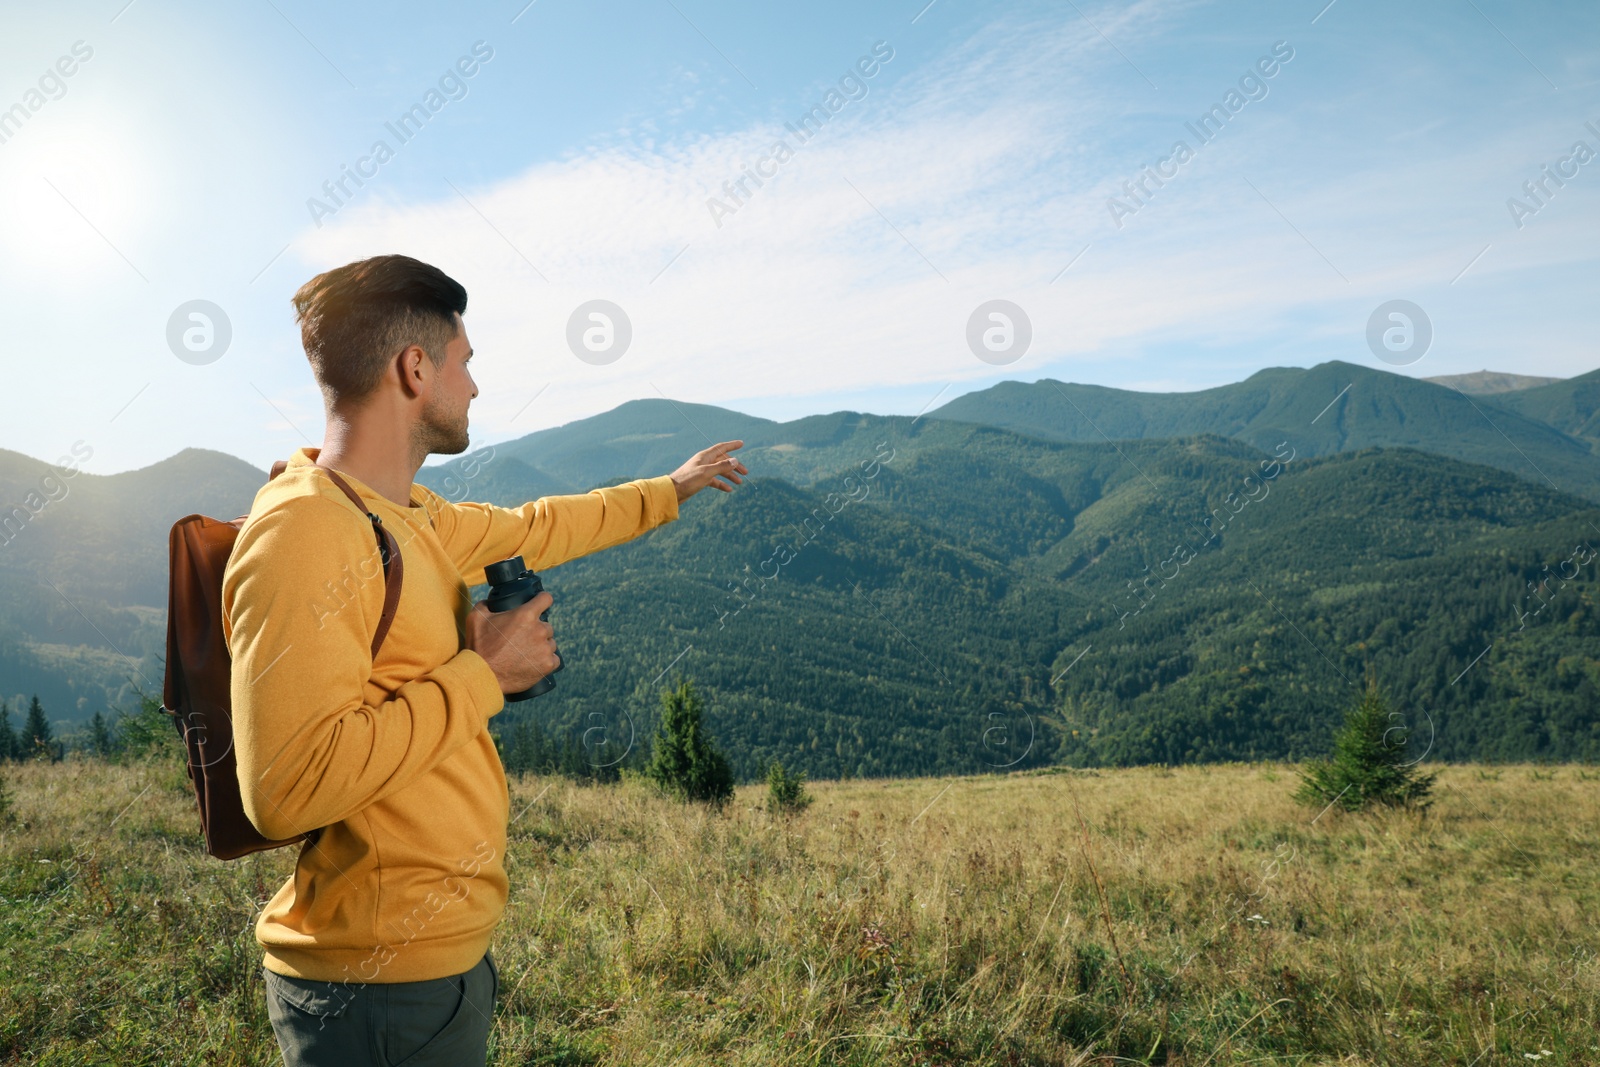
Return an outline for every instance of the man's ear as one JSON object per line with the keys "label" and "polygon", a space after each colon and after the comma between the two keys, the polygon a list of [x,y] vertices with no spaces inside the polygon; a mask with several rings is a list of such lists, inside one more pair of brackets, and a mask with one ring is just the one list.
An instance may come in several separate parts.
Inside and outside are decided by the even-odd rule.
{"label": "man's ear", "polygon": [[397,366],[402,388],[408,398],[419,396],[427,388],[434,370],[431,361],[422,347],[418,345],[410,345],[397,356]]}

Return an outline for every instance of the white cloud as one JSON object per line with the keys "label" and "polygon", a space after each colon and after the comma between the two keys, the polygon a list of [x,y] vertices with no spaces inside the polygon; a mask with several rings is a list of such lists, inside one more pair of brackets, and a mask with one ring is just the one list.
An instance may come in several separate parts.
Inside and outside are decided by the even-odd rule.
{"label": "white cloud", "polygon": [[[610,146],[464,191],[478,211],[452,194],[427,204],[364,203],[296,246],[318,267],[400,247],[455,273],[473,293],[469,324],[480,359],[477,436],[493,438],[579,417],[654,391],[711,404],[739,397],[812,395],[837,399],[910,383],[978,382],[994,375],[964,345],[966,316],[984,299],[1008,297],[1030,312],[1036,339],[1017,376],[1059,373],[1102,350],[1141,339],[1249,343],[1288,329],[1331,338],[1327,358],[1361,358],[1351,308],[1450,280],[1476,249],[1427,202],[1442,195],[1439,158],[1326,177],[1278,169],[1265,136],[1301,141],[1284,88],[1309,75],[1306,49],[1274,82],[1275,96],[1256,103],[1118,232],[1105,209],[1105,198],[1184,133],[1181,120],[1156,121],[1146,147],[1126,148],[1125,122],[1149,122],[1150,92],[1093,28],[1073,18],[1061,24],[992,25],[963,47],[846,106],[811,143],[802,145],[778,123],[653,148]],[[615,300],[634,321],[634,347],[612,367],[589,367],[565,350],[562,331],[570,310],[594,296]],[[705,203],[782,135],[796,156],[717,228]],[[1140,4],[1099,28],[1127,45],[1159,31],[1164,9]],[[538,407],[510,425],[509,418],[546,382],[554,383]],[[1504,146],[1477,145],[1455,162],[1480,162]],[[1049,282],[1087,243],[1092,248],[1061,282]],[[1241,178],[1249,176],[1273,203],[1265,203]]]}

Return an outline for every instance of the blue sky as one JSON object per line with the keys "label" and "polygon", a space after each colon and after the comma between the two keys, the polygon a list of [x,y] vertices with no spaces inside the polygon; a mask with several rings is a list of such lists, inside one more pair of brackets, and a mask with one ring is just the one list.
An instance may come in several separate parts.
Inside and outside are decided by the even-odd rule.
{"label": "blue sky", "polygon": [[[0,47],[0,141],[0,308],[9,327],[7,410],[0,446],[52,460],[86,441],[97,474],[145,466],[193,444],[262,464],[322,438],[321,408],[287,300],[311,274],[366,255],[402,251],[437,264],[466,284],[479,397],[472,407],[474,444],[493,443],[654,395],[720,405],[779,419],[838,409],[910,414],[998,380],[1048,377],[1140,389],[1196,389],[1238,380],[1262,368],[1340,359],[1382,367],[1365,339],[1373,309],[1394,298],[1414,301],[1433,323],[1432,347],[1400,373],[1434,376],[1486,368],[1563,377],[1594,369],[1600,163],[1575,160],[1577,141],[1600,152],[1600,8],[1560,2],[995,3],[740,5],[693,0],[326,6],[295,0],[228,5],[115,0],[7,12]],[[566,339],[574,309],[595,298],[621,306],[633,326],[630,348],[609,364],[577,358]],[[978,359],[966,339],[974,310],[995,298],[1020,306],[1032,327],[1028,351],[1004,366]],[[232,331],[226,352],[206,363],[178,358],[168,336],[174,311],[194,299],[217,305]],[[358,165],[371,175],[335,202],[322,187]],[[722,188],[758,164],[769,177],[734,201]],[[817,106],[829,121],[805,142],[786,128]],[[428,118],[403,142],[388,127],[419,102]],[[1215,104],[1226,119],[1206,143],[1191,128]],[[1131,198],[1123,187],[1158,165],[1170,176]],[[1513,218],[1510,197],[1538,210]],[[1537,202],[1522,183],[1545,180]]]}

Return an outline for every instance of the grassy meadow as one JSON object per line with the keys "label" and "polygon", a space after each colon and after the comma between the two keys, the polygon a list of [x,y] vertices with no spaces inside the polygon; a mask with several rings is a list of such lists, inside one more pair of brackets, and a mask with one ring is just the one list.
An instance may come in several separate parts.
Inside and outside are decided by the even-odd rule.
{"label": "grassy meadow", "polygon": [[[667,800],[636,783],[600,788],[533,776],[513,783],[509,909],[493,944],[503,981],[489,1056],[493,1064],[932,1064],[1297,1064],[1600,1064],[1599,775],[1576,766],[1443,767],[1429,813],[1321,813],[1292,804],[1293,766],[1231,765],[810,783],[815,805],[788,819],[764,811],[765,786],[744,786],[721,814]],[[36,1065],[276,1064],[251,922],[292,864],[290,850],[222,864],[198,849],[193,801],[180,766],[71,761],[3,767],[12,810],[0,832],[0,1062]]]}

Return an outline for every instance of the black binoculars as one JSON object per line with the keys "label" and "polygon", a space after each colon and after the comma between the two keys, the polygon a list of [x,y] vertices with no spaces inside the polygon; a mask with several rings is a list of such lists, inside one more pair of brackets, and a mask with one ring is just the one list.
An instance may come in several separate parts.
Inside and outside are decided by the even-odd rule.
{"label": "black binoculars", "polygon": [[[514,556],[487,566],[485,572],[490,588],[485,601],[491,612],[502,612],[524,604],[544,590],[538,574],[527,569],[521,556]],[[551,673],[543,677],[530,688],[518,693],[504,694],[507,702],[529,699],[548,692],[555,687],[554,674],[565,667],[558,651],[558,665]],[[548,609],[540,614],[541,621],[548,622]]]}

